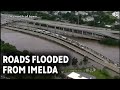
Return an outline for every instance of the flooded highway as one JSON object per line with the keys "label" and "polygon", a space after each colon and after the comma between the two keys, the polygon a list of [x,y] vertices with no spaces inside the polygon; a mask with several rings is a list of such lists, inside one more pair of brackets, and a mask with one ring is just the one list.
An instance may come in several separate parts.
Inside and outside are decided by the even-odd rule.
{"label": "flooded highway", "polygon": [[[79,55],[78,54],[74,52],[69,49],[57,44],[47,40],[33,36],[17,32],[5,29],[2,28],[1,31],[1,38],[2,40],[15,46],[16,46],[17,49],[21,51],[26,50],[30,51],[31,52],[50,52],[57,53],[61,52],[62,54],[62,52],[67,53],[71,55],[79,58],[81,56]],[[80,39],[72,38],[74,39],[91,48],[102,54],[110,59],[116,61],[114,62],[118,62],[119,60],[119,47],[115,47],[103,45],[100,44],[96,41],[85,39],[78,38]]]}

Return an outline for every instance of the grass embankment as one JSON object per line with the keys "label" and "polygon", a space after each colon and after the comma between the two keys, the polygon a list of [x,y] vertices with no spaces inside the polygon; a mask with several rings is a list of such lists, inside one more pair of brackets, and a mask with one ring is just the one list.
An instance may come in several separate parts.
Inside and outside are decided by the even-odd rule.
{"label": "grass embankment", "polygon": [[97,70],[93,72],[88,73],[94,76],[96,76],[97,79],[112,79],[112,78],[108,73],[107,71],[101,70]]}
{"label": "grass embankment", "polygon": [[120,40],[110,39],[112,38],[108,38],[104,39],[98,42],[101,44],[112,46],[120,46]]}

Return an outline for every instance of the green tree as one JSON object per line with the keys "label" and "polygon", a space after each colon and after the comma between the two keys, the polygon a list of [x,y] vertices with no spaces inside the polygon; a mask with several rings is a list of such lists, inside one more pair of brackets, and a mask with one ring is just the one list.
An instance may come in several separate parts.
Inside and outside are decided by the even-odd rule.
{"label": "green tree", "polygon": [[28,55],[29,53],[29,51],[25,50],[23,50],[23,54]]}
{"label": "green tree", "polygon": [[112,29],[115,29],[120,31],[120,25],[119,24],[117,25],[113,25]]}
{"label": "green tree", "polygon": [[120,79],[120,76],[114,76],[114,79]]}
{"label": "green tree", "polygon": [[72,60],[72,65],[76,65],[78,61],[77,58],[74,57]]}
{"label": "green tree", "polygon": [[[96,11],[91,11],[93,12],[88,12],[88,16],[90,16],[94,18],[94,25],[92,22],[92,25],[100,27],[105,27],[105,25],[110,25],[114,23],[116,23],[114,22],[118,19],[116,17],[112,16],[112,12]],[[89,23],[88,24],[89,26]],[[91,25],[91,24],[90,23],[90,25]]]}
{"label": "green tree", "polygon": [[85,65],[88,63],[88,59],[87,56],[84,56],[84,57],[83,61]]}

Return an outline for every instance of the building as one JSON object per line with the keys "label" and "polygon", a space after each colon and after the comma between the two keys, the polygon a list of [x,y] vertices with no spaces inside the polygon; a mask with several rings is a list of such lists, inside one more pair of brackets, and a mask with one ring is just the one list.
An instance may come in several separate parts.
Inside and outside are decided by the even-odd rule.
{"label": "building", "polygon": [[86,73],[80,72],[81,73],[72,72],[71,73],[67,73],[65,74],[67,79],[95,79],[97,78],[93,76]]}

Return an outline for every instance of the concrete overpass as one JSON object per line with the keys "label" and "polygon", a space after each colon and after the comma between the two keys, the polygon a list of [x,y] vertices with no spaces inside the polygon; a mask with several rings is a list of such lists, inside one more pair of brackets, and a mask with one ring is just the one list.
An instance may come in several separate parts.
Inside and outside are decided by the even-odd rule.
{"label": "concrete overpass", "polygon": [[[119,39],[120,32],[119,31],[115,31],[110,29],[102,28],[87,26],[73,24],[67,23],[58,22],[54,21],[44,20],[33,20],[33,18],[29,18],[19,17],[19,18],[15,16],[11,16],[10,18],[10,15],[8,15],[7,18],[10,24],[10,20],[12,23],[12,21],[17,22],[17,21],[21,22],[21,25],[25,25],[23,23],[27,24],[27,26],[35,27],[39,29],[44,29],[49,31],[52,32],[63,35],[70,36],[78,37],[87,38],[91,39],[100,40],[104,38],[111,38],[118,39],[119,41],[120,37]],[[2,13],[2,17],[4,18],[7,16],[3,14]],[[3,22],[5,21],[4,19]],[[117,35],[114,34],[119,34]]]}
{"label": "concrete overpass", "polygon": [[110,38],[119,39],[119,37],[113,34],[115,33],[119,34],[119,31],[113,31],[109,29],[108,30],[102,29],[103,30],[93,27],[95,28],[91,27],[93,28],[89,28],[86,26],[82,27],[84,26],[78,25],[70,24],[52,21],[44,20],[39,20],[41,21],[37,20],[31,20],[25,19],[21,21],[28,24],[33,24],[34,26],[38,28],[47,30],[53,32],[60,34],[69,36],[80,37],[94,39],[99,40],[105,38]]}

